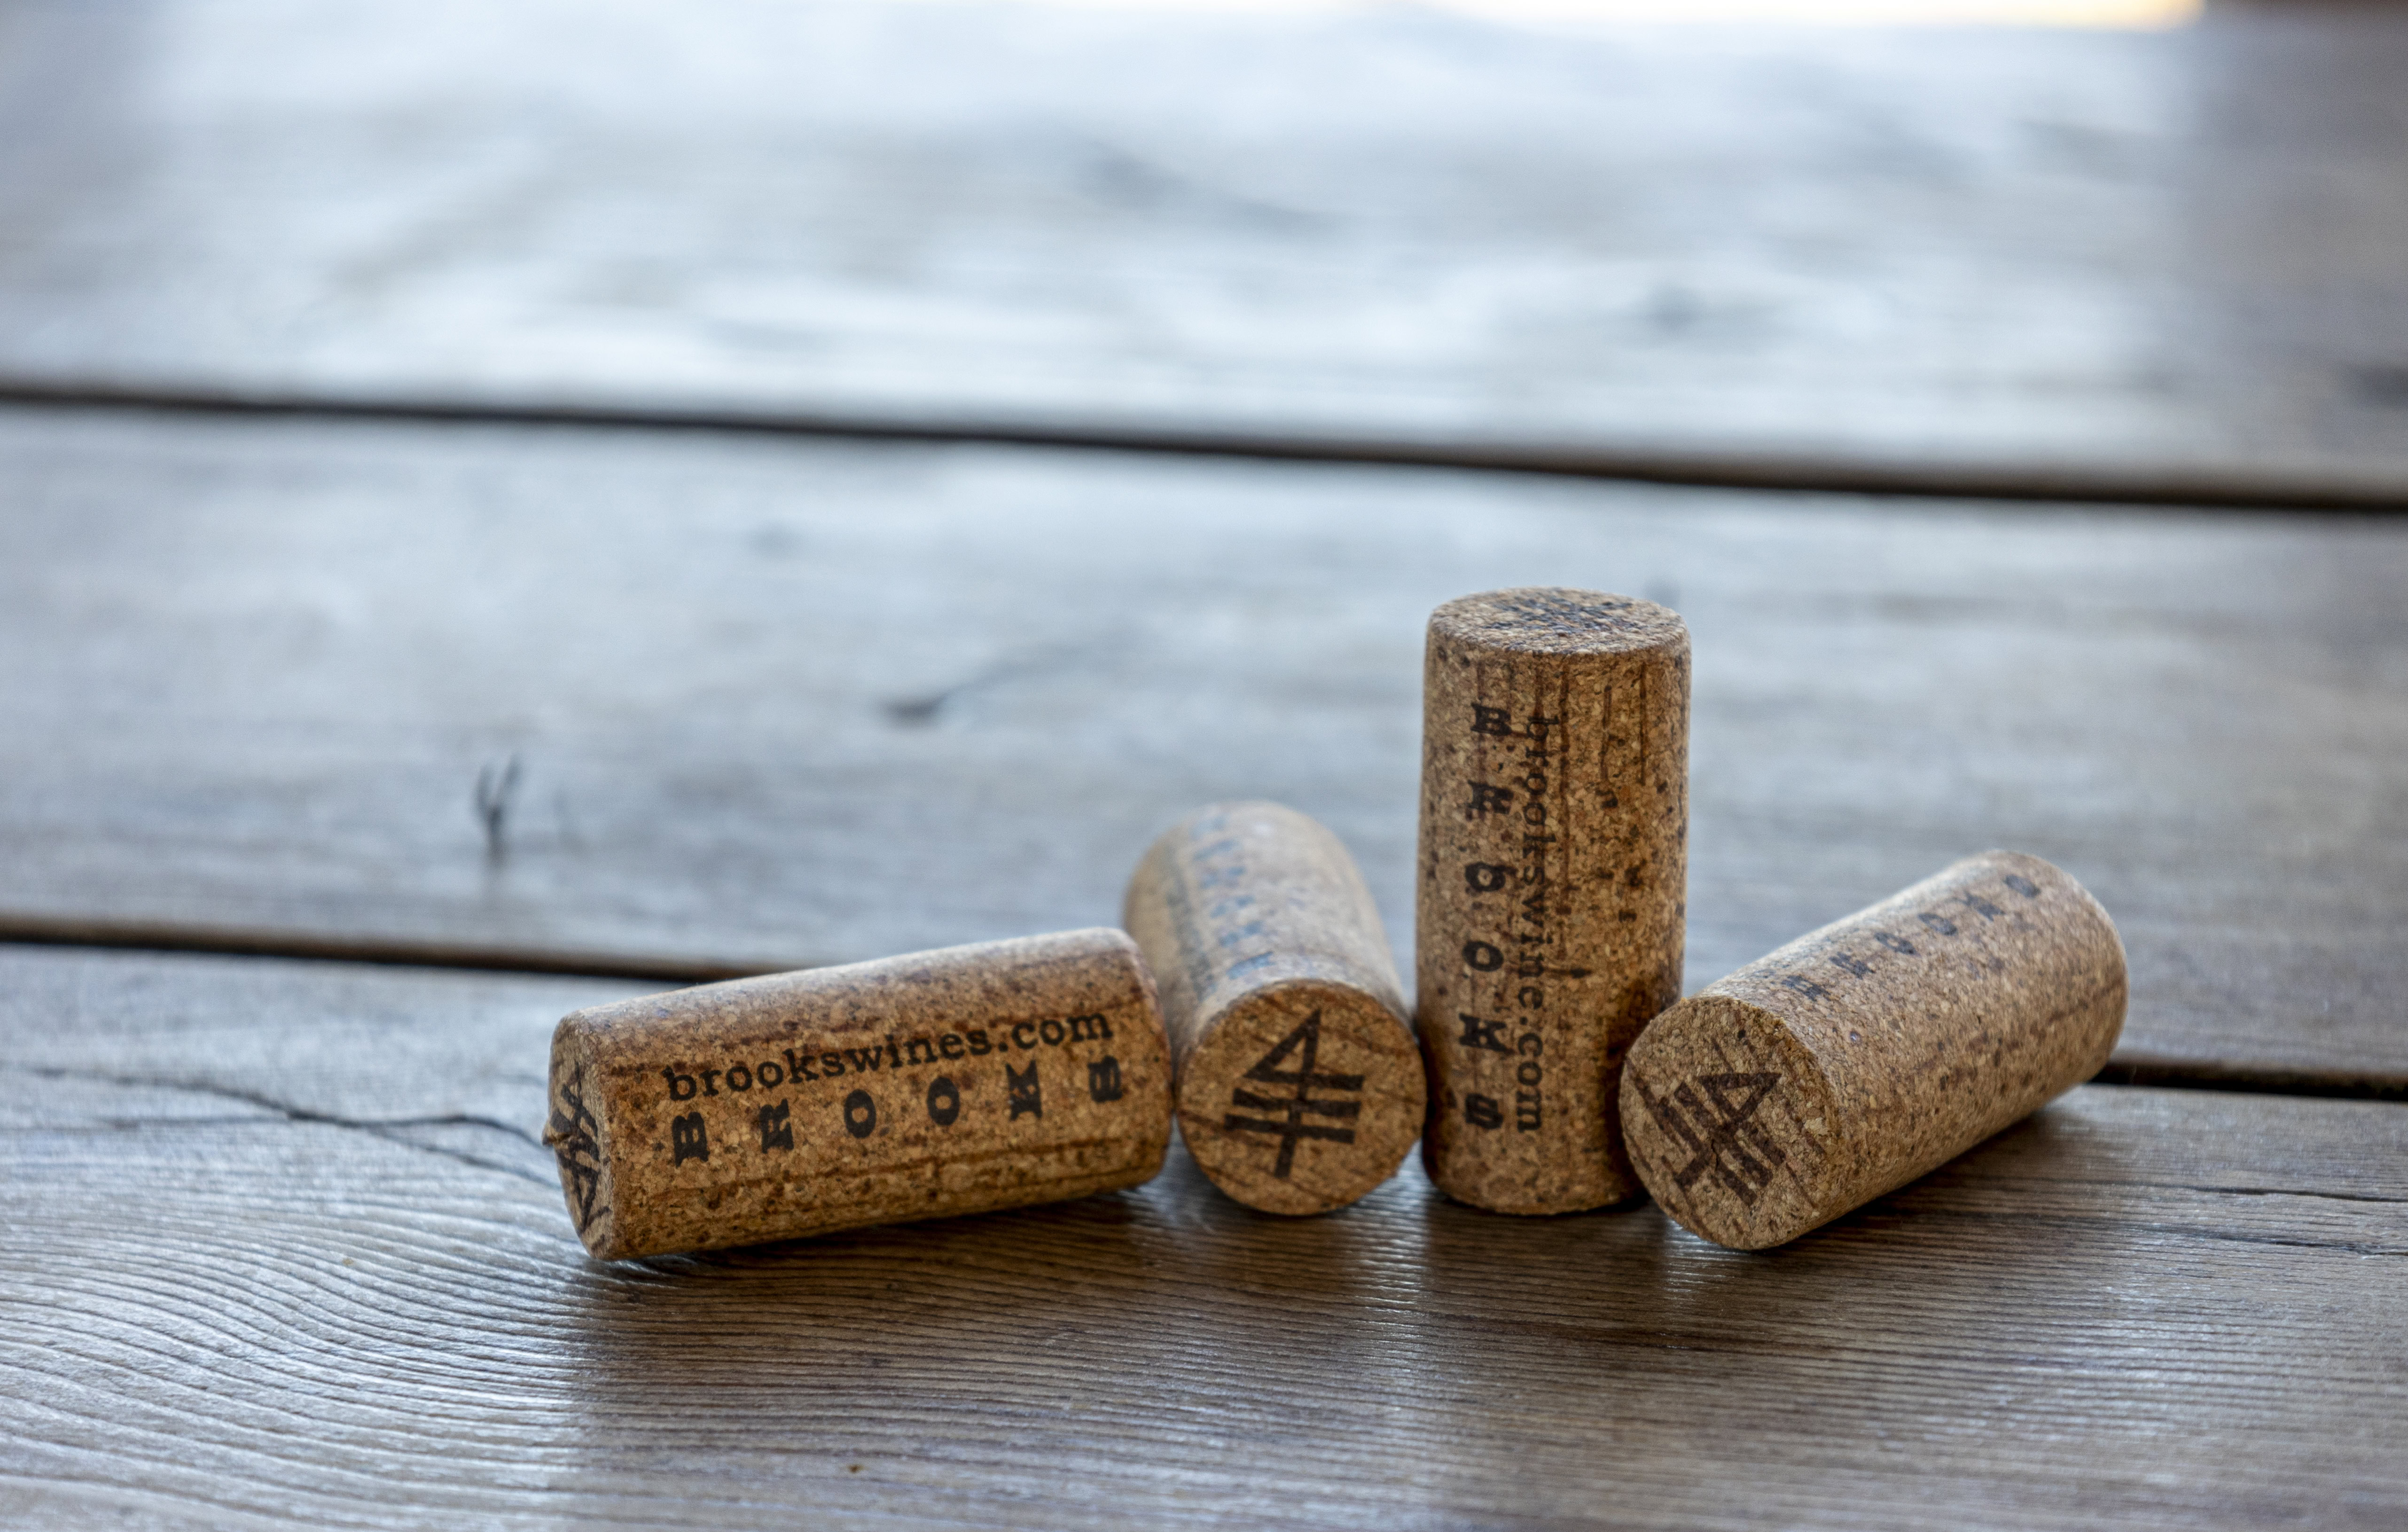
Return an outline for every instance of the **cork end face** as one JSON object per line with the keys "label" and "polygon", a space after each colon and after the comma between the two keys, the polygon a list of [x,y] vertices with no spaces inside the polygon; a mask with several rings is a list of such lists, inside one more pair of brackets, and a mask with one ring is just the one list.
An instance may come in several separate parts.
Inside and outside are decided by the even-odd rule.
{"label": "cork end face", "polygon": [[542,1142],[553,1151],[570,1220],[588,1252],[598,1259],[617,1259],[617,1222],[613,1216],[613,1192],[600,1093],[601,1078],[591,1051],[581,1012],[564,1019],[555,1031],[550,1064],[549,1105]]}
{"label": "cork end face", "polygon": [[1177,1089],[1180,1131],[1199,1168],[1225,1194],[1257,1210],[1288,1215],[1314,1215],[1348,1206],[1389,1179],[1424,1131],[1426,1086],[1417,1043],[1401,1019],[1361,991],[1308,980],[1256,991],[1212,1019],[1208,1034],[1182,1063]]}
{"label": "cork end face", "polygon": [[1621,1120],[1629,1157],[1640,1178],[1665,1211],[1692,1233],[1731,1249],[1759,1250],[1787,1242],[1846,1210],[1831,1194],[1854,1151],[1841,1135],[1842,1117],[1829,1081],[1779,1016],[1727,996],[1703,994],[1670,1008],[1650,1024],[1627,1059],[1621,1087]]}
{"label": "cork end face", "polygon": [[1430,620],[1430,632],[1468,644],[1533,654],[1605,654],[1658,648],[1670,643],[1686,644],[1686,629],[1677,614],[1654,602],[1610,593],[1558,587],[1521,587],[1463,597],[1438,607]]}

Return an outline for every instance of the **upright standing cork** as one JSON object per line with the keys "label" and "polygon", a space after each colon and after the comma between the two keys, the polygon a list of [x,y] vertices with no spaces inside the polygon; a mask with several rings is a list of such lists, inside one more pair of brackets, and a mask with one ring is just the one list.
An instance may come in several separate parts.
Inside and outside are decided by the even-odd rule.
{"label": "upright standing cork", "polygon": [[2127,1002],[2126,957],[2111,919],[2076,880],[2039,858],[1995,850],[1964,860],[1880,903],[1807,935],[1719,981],[1656,1019],[1631,1052],[1622,1085],[1624,1123],[1633,1162],[1656,1200],[1687,1229],[1726,1246],[1756,1250],[1788,1241],[1936,1167],[2099,1071],[2119,1036]]}
{"label": "upright standing cork", "polygon": [[1688,640],[1679,616],[1651,602],[1575,589],[1506,590],[1447,602],[1431,616],[1426,649],[1417,926],[1418,1022],[1433,1094],[1424,1156],[1433,1180],[1451,1196],[1496,1211],[1536,1214],[1579,1210],[1624,1200],[1638,1190],[1621,1149],[1616,1091],[1622,1055],[1650,1018],[1680,996],[1684,925]]}
{"label": "upright standing cork", "polygon": [[1211,804],[1160,836],[1144,856],[1128,887],[1124,918],[1156,977],[1176,1067],[1176,1114],[1188,1149],[1206,1176],[1235,1199],[1265,1211],[1310,1215],[1348,1205],[1390,1178],[1423,1130],[1426,1094],[1423,1067],[1378,911],[1354,862],[1336,836],[1313,819],[1273,802]]}
{"label": "upright standing cork", "polygon": [[588,1008],[563,1019],[553,1037],[547,1143],[554,1149],[572,1218],[588,1250],[602,1260],[748,1244],[859,1226],[1012,1207],[1139,1184],[1157,1173],[1169,1137],[1169,1063],[1151,979],[1127,936],[1101,929],[978,945],[705,987]]}

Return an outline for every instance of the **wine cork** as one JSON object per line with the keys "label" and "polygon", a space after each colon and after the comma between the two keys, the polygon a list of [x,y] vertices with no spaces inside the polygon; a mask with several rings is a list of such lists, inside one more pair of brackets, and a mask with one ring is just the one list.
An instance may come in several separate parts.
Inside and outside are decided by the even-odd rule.
{"label": "wine cork", "polygon": [[1209,805],[1160,836],[1144,856],[1127,889],[1124,918],[1156,977],[1176,1069],[1176,1116],[1186,1146],[1205,1175],[1235,1200],[1268,1212],[1311,1215],[1346,1206],[1389,1178],[1423,1132],[1426,1094],[1423,1065],[1377,909],[1354,862],[1335,835],[1311,817],[1275,803],[1255,802]]}
{"label": "wine cork", "polygon": [[1140,1184],[1158,1172],[1169,1137],[1169,1061],[1150,976],[1125,933],[1098,929],[942,949],[874,961],[723,983],[593,1007],[564,1018],[553,1036],[547,1132],[578,1234],[594,1257],[613,1259],[758,1243],[867,1225],[1014,1207]]}
{"label": "wine cork", "polygon": [[1632,1050],[1622,1085],[1624,1123],[1633,1162],[1655,1197],[1684,1227],[1725,1246],[1757,1250],[1788,1241],[1938,1166],[2099,1072],[2118,1040],[2127,1003],[2126,955],[2110,918],[2073,878],[2039,858],[1998,850],[1965,860],[1887,900],[1803,937],[1717,982],[1656,1019]]}
{"label": "wine cork", "polygon": [[1575,589],[1514,589],[1465,598],[1440,607],[1430,619],[1426,650],[1417,926],[1418,1020],[1433,1097],[1424,1154],[1432,1179],[1452,1197],[1492,1210],[1529,1214],[1567,1212],[1619,1202],[1639,1191],[1622,1149],[1616,1095],[1621,1058],[1649,1019],[1680,996],[1684,926],[1688,637],[1678,615],[1651,602]]}

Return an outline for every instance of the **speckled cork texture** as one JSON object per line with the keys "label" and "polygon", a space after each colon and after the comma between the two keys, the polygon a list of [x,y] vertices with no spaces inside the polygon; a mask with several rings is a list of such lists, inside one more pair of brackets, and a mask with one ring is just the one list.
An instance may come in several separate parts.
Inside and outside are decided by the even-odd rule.
{"label": "speckled cork texture", "polygon": [[1313,1214],[1346,1206],[1389,1178],[1422,1133],[1426,1097],[1422,1062],[1376,906],[1354,863],[1336,836],[1312,818],[1273,802],[1211,804],[1164,833],[1145,854],[1127,889],[1124,918],[1156,977],[1176,1067],[1177,1120],[1193,1159],[1220,1190],[1252,1207],[1282,1214]]}
{"label": "speckled cork texture", "polygon": [[1169,1139],[1169,1060],[1151,979],[1133,943],[1121,932],[1099,929],[977,945],[710,986],[588,1008],[563,1019],[553,1036],[546,1142],[555,1151],[571,1218],[591,1254],[609,1260],[758,1243],[861,1226],[1012,1207],[1137,1185],[1158,1172]]}
{"label": "speckled cork texture", "polygon": [[1631,1051],[1622,1084],[1622,1115],[1631,1158],[1654,1196],[1684,1228],[1725,1246],[1756,1250],[1786,1242],[1938,1166],[2097,1073],[2114,1048],[2127,1008],[2126,957],[2112,920],[2075,879],[2036,857],[1997,850],[1966,860],[1880,903],[1810,934],[1719,981],[1656,1019]]}
{"label": "speckled cork texture", "polygon": [[1424,748],[1416,918],[1419,1031],[1431,1081],[1425,1158],[1431,1178],[1453,1198],[1498,1212],[1567,1213],[1622,1201],[1639,1191],[1623,1151],[1616,1091],[1623,1055],[1649,1019],[1680,996],[1684,924],[1689,648],[1677,614],[1646,600],[1581,590],[1541,588],[1499,591],[1447,602],[1430,619],[1426,655]]}

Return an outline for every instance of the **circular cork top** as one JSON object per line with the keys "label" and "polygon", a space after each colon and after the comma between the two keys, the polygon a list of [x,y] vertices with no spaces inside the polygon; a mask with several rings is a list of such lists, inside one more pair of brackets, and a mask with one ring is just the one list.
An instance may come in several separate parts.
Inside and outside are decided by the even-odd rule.
{"label": "circular cork top", "polygon": [[1421,1136],[1426,1121],[1426,1078],[1418,1042],[1403,1020],[1369,994],[1349,987],[1307,978],[1257,990],[1218,1013],[1202,1041],[1179,1064],[1176,1103],[1181,1134],[1199,1169],[1226,1194],[1261,1211],[1305,1216],[1343,1207],[1387,1181]]}
{"label": "circular cork top", "polygon": [[1685,627],[1677,614],[1654,602],[1614,594],[1561,587],[1520,587],[1463,597],[1438,607],[1430,618],[1431,631],[1478,646],[1541,654],[1595,654],[1641,650],[1685,639]]}
{"label": "circular cork top", "polygon": [[1784,1243],[1847,1210],[1845,1199],[1833,1194],[1864,1148],[1851,1140],[1837,1092],[1813,1054],[1774,1012],[1709,990],[1674,1005],[1653,1020],[1627,1056],[1619,1091],[1620,1121],[1632,1165],[1658,1205],[1685,1229],[1730,1249],[1757,1250]]}

